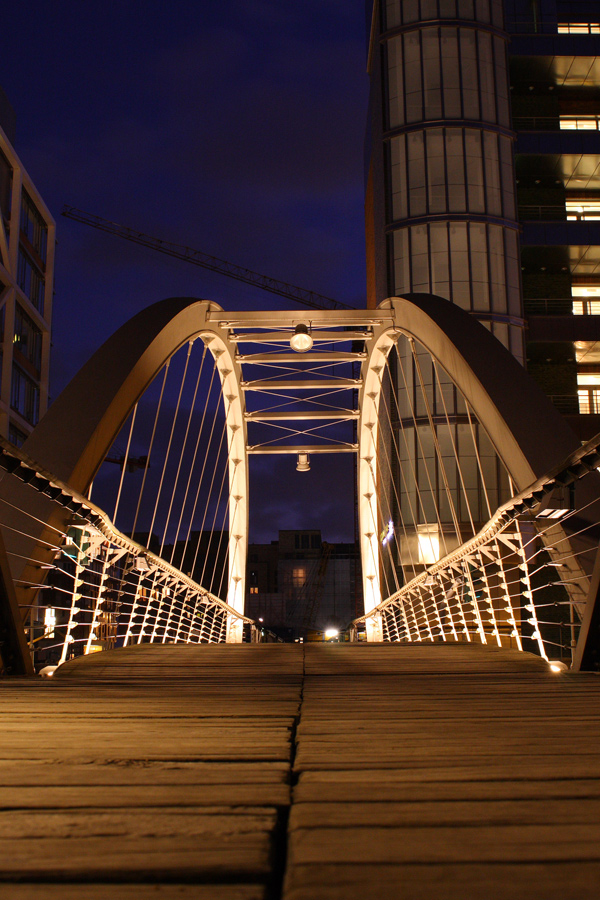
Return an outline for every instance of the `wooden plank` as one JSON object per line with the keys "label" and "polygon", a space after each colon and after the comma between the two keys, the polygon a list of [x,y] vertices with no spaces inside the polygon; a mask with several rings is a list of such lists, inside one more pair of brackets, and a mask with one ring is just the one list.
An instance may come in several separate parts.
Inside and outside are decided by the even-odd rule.
{"label": "wooden plank", "polygon": [[266,900],[265,888],[261,885],[197,884],[117,884],[113,883],[91,884],[86,882],[77,884],[62,883],[58,884],[19,884],[13,883],[6,887],[6,900],[40,900],[41,894],[45,900],[93,900],[138,900]]}
{"label": "wooden plank", "polygon": [[289,820],[285,900],[344,900],[371,897],[410,900],[554,900],[596,898],[600,876],[600,686],[597,678],[553,677],[542,660],[474,646],[420,645],[396,650],[390,645],[359,649],[309,646],[306,650],[306,673],[294,766],[297,778]]}
{"label": "wooden plank", "polygon": [[477,645],[320,645],[187,647],[145,645],[69,663],[56,680],[0,682],[5,727],[0,740],[0,828],[4,853],[0,863],[0,892],[15,900],[76,898],[130,900],[152,896],[228,900],[277,898],[295,743],[293,800],[289,817],[284,900],[345,900],[372,897],[408,900],[584,900],[597,895],[600,872],[600,681],[594,676],[552,676],[540,658]]}
{"label": "wooden plank", "polygon": [[443,864],[431,866],[413,865],[375,865],[371,864],[323,865],[300,866],[287,871],[284,897],[288,900],[360,900],[375,898],[379,900],[497,900],[597,900],[600,871],[600,863],[581,860],[574,863],[564,863],[560,865],[532,864]]}
{"label": "wooden plank", "polygon": [[2,682],[0,692],[5,726],[0,743],[0,822],[0,895],[22,900],[35,896],[74,898],[194,897],[221,900],[263,900],[272,883],[275,849],[283,839],[282,812],[290,803],[289,785],[292,730],[300,707],[302,658],[301,648],[276,649],[273,655],[252,647],[222,648],[144,647],[73,661],[52,680]]}

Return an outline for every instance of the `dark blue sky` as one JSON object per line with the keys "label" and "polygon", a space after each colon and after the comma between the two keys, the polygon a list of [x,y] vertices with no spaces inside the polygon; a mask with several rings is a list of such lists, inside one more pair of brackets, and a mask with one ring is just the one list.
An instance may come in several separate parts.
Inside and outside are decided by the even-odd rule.
{"label": "dark blue sky", "polygon": [[54,3],[11,4],[3,13],[0,82],[17,113],[17,151],[58,223],[51,391],[55,396],[95,348],[127,318],[151,303],[168,296],[196,296],[217,301],[227,309],[288,308],[291,304],[265,293],[79,225],[59,216],[65,203],[173,241],[179,242],[359,306],[364,305],[363,143],[366,113],[364,0],[177,0],[173,3],[58,0]]}

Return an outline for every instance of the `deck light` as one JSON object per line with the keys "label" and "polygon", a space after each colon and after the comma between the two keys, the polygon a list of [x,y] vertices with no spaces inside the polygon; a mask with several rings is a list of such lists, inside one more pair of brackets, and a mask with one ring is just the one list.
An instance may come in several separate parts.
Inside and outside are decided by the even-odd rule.
{"label": "deck light", "polygon": [[307,326],[303,324],[297,324],[294,333],[290,340],[290,345],[293,350],[297,352],[307,352],[313,347],[313,340],[309,334]]}
{"label": "deck light", "polygon": [[550,660],[549,663],[550,670],[555,673],[562,673],[569,670],[566,664],[560,661]]}

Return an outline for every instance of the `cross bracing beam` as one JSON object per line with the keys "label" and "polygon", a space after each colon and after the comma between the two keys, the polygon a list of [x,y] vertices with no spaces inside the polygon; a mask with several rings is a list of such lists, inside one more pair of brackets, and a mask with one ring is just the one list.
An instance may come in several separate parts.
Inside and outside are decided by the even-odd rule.
{"label": "cross bracing beam", "polygon": [[246,365],[256,365],[289,363],[297,365],[303,362],[308,363],[328,363],[332,364],[359,362],[366,358],[366,353],[362,352],[349,353],[331,351],[327,352],[318,352],[310,352],[308,359],[304,358],[296,352],[288,353],[261,353],[245,355],[239,353],[236,357],[237,361]]}
{"label": "cross bracing beam", "polygon": [[362,329],[381,326],[387,322],[391,323],[393,319],[388,310],[380,308],[376,310],[359,309],[353,310],[313,310],[306,312],[283,310],[269,310],[242,312],[228,314],[215,304],[210,316],[211,323],[223,328],[252,330],[257,329],[273,332],[280,328],[285,331],[292,332],[298,323],[308,324],[312,331],[321,328],[328,330],[336,328]]}
{"label": "cross bracing beam", "polygon": [[[248,332],[232,332],[229,339],[235,343],[288,343],[294,332],[292,328],[280,331]],[[346,330],[342,331],[320,330],[315,328],[310,330],[314,342],[333,343],[340,343],[360,341],[368,341],[372,339],[372,334],[371,330],[359,331],[352,331]]]}
{"label": "cross bracing beam", "polygon": [[330,379],[325,377],[321,379],[304,380],[294,379],[268,380],[243,381],[240,386],[243,391],[280,391],[295,390],[299,391],[314,390],[340,390],[355,389],[359,387],[362,383],[360,379],[342,378]]}
{"label": "cross bracing beam", "polygon": [[349,444],[340,443],[336,444],[328,444],[304,445],[298,446],[288,445],[248,446],[247,452],[252,455],[279,455],[286,454],[296,455],[300,452],[310,453],[310,455],[321,454],[344,453],[355,453],[358,449],[358,444]]}
{"label": "cross bracing beam", "polygon": [[266,421],[284,421],[323,420],[347,420],[358,419],[359,415],[359,410],[334,409],[324,410],[306,409],[294,412],[273,411],[246,412],[245,417],[247,421],[253,421],[257,422]]}

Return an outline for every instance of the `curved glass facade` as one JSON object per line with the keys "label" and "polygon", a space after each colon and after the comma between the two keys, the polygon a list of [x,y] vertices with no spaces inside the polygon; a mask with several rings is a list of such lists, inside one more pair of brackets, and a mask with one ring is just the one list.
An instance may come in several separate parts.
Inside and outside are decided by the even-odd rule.
{"label": "curved glass facade", "polygon": [[447,127],[415,131],[393,137],[390,142],[390,164],[392,205],[391,216],[394,220],[447,212],[482,214],[514,220],[515,214],[514,181],[511,139],[505,135],[473,128]]}
{"label": "curved glass facade", "polygon": [[488,322],[496,317],[515,320],[507,326],[513,332],[505,342],[520,360],[523,356],[522,317],[512,133],[510,129],[509,87],[505,35],[502,31],[502,4],[488,0],[416,0],[390,3],[384,6],[386,34],[382,62],[388,88],[383,113],[386,130],[384,135],[387,203],[386,210],[390,294],[420,291],[437,293]]}
{"label": "curved glass facade", "polygon": [[388,127],[392,129],[408,124],[441,119],[461,119],[486,122],[509,128],[510,118],[505,40],[500,36],[471,27],[445,26],[428,26],[406,32],[390,39],[387,44],[389,98]]}
{"label": "curved glass facade", "polygon": [[499,28],[503,27],[503,19],[502,0],[388,0],[384,3],[385,27],[389,29],[419,21],[423,21],[441,18],[446,19],[460,19],[475,20],[482,23],[491,24]]}
{"label": "curved glass facade", "polygon": [[469,222],[440,222],[408,226],[394,231],[392,251],[395,276],[395,295],[400,296],[409,292],[430,292],[445,297],[466,310],[474,312],[488,312],[519,317],[521,308],[517,233],[497,225]]}
{"label": "curved glass facade", "polygon": [[[378,182],[386,197],[384,210],[388,292],[393,296],[421,292],[437,294],[477,317],[521,362],[524,356],[520,266],[507,54],[501,0],[389,0],[382,4],[382,45],[376,66],[384,86],[379,113],[382,125],[383,171]],[[505,471],[483,429],[478,426],[447,374],[435,367],[424,349],[417,346],[418,368],[410,343],[401,338],[390,370],[391,390],[398,395],[398,429],[393,438],[400,449],[400,467],[396,478],[397,508],[391,515],[400,517],[409,539],[423,529],[432,529],[441,556],[456,537],[457,524],[465,537],[506,497],[508,486]],[[418,383],[422,378],[428,397],[428,409],[423,408]],[[462,479],[455,462],[455,449],[461,459]]]}

